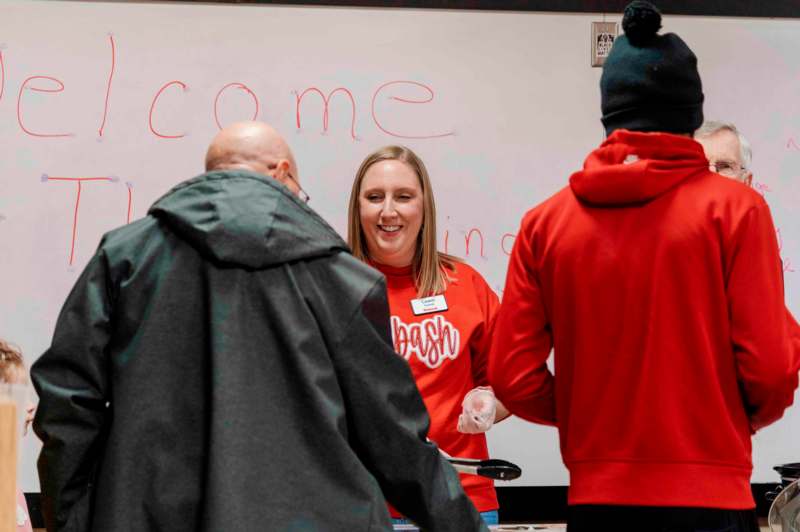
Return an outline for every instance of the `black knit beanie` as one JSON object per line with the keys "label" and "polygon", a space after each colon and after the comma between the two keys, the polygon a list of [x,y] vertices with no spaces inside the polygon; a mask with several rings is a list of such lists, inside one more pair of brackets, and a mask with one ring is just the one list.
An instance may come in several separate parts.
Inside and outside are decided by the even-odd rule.
{"label": "black knit beanie", "polygon": [[672,33],[661,35],[656,34],[661,27],[661,14],[651,3],[637,0],[629,4],[625,9],[622,24],[625,34],[616,39],[605,62],[600,83],[602,119],[607,135],[621,128],[636,131],[657,131],[675,133],[693,133],[703,122],[703,103],[704,97],[697,67],[697,58],[681,38]]}

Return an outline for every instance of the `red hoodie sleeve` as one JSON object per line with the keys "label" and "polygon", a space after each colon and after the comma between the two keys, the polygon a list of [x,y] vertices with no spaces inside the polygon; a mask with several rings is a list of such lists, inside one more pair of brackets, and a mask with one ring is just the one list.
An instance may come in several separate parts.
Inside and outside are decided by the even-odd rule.
{"label": "red hoodie sleeve", "polygon": [[728,266],[727,292],[731,327],[731,337],[738,375],[753,431],[757,430],[779,419],[787,407],[792,404],[795,390],[798,384],[798,366],[800,362],[798,325],[785,307],[782,274],[775,229],[766,203],[759,197],[759,203],[748,211],[735,229],[726,262]]}
{"label": "red hoodie sleeve", "polygon": [[526,229],[527,225],[524,221],[511,255],[502,302],[495,326],[489,360],[489,380],[498,398],[512,413],[529,421],[554,425],[556,421],[554,390],[555,381],[546,364],[552,345],[552,338],[535,269],[531,238]]}

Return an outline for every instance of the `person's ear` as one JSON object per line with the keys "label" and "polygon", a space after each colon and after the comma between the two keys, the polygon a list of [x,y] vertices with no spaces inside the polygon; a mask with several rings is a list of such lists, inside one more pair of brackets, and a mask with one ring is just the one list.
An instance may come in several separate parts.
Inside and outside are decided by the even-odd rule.
{"label": "person's ear", "polygon": [[286,159],[280,159],[277,164],[274,173],[274,178],[282,182],[286,180],[289,174],[290,162]]}
{"label": "person's ear", "polygon": [[752,172],[748,172],[745,176],[744,178],[744,182],[749,186],[752,186]]}

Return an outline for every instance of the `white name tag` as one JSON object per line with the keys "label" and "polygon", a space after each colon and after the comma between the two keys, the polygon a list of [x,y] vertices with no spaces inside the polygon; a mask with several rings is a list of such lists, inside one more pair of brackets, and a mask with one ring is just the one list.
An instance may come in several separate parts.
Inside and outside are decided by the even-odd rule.
{"label": "white name tag", "polygon": [[447,302],[443,294],[439,295],[411,300],[412,309],[414,314],[418,316],[431,313],[444,311],[448,310]]}

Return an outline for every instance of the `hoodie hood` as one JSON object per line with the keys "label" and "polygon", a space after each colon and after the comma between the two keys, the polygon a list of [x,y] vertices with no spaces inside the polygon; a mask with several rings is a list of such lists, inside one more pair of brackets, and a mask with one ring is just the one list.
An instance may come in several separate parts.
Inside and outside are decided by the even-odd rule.
{"label": "hoodie hood", "polygon": [[338,234],[318,215],[282,185],[267,177],[248,171],[235,170],[209,172],[179,184],[150,207],[149,213],[160,220],[201,253],[220,262],[252,268],[260,268],[298,260],[327,255],[349,248]]}
{"label": "hoodie hood", "polygon": [[575,172],[570,178],[570,186],[574,194],[582,201],[597,205],[620,206],[647,202],[665,193],[688,178],[708,171],[708,163],[701,145],[688,137],[664,133],[647,133],[616,129],[601,146],[589,154],[581,171]]}

